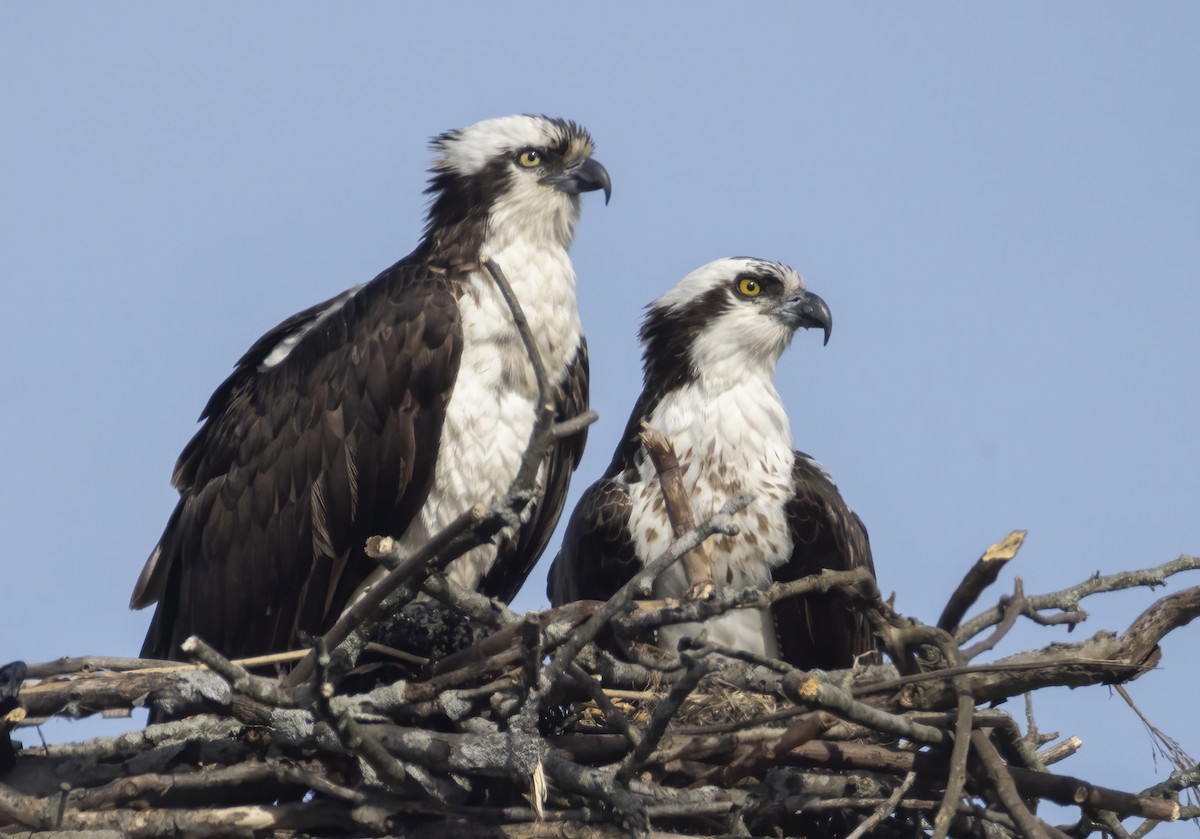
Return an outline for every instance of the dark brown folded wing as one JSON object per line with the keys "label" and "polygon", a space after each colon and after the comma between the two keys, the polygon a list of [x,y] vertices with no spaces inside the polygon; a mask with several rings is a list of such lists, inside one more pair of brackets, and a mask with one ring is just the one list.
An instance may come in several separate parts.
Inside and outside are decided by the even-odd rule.
{"label": "dark brown folded wing", "polygon": [[[374,565],[363,553],[369,535],[403,533],[429,493],[444,416],[463,349],[458,308],[447,277],[402,261],[353,295],[342,295],[285,321],[258,341],[214,394],[203,414],[204,424],[181,455],[174,478],[181,497],[137,585],[131,606],[159,603],[142,651],[144,656],[177,658],[179,642],[195,633],[231,657],[291,648],[298,630],[315,635],[326,630]],[[290,338],[295,341],[286,357],[271,365],[271,352]]]}
{"label": "dark brown folded wing", "polygon": [[[793,551],[790,560],[774,570],[775,581],[791,581],[826,569],[843,570],[864,567],[875,573],[866,530],[858,516],[848,507],[834,484],[823,470],[804,454],[797,453],[793,474],[795,494],[787,505],[787,518],[793,540]],[[852,600],[835,591],[779,601],[773,609],[782,658],[798,668],[838,669],[851,666],[856,656],[876,649],[876,642],[867,622]]]}
{"label": "dark brown folded wing", "polygon": [[613,479],[603,478],[590,486],[582,496],[570,519],[561,549],[550,570],[547,583],[547,593],[552,605],[556,606],[582,599],[607,600],[640,569],[629,524],[631,501],[627,488]]}

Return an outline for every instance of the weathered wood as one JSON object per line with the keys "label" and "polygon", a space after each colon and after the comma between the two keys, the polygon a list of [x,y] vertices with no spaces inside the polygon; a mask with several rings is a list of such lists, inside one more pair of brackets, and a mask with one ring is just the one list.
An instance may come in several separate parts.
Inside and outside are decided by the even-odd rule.
{"label": "weathered wood", "polygon": [[[659,480],[666,510],[675,539],[695,529],[696,523],[690,500],[684,487],[681,467],[673,447],[664,434],[643,422],[640,437],[643,447],[654,466]],[[710,541],[705,541],[683,556],[681,561],[690,587],[686,595],[686,600],[704,600],[714,593],[712,546]]]}
{"label": "weathered wood", "polygon": [[[522,619],[442,580],[432,590],[494,631],[476,645],[401,681],[349,696],[286,689],[197,647],[217,670],[141,667],[133,660],[90,658],[32,666],[33,673],[64,673],[25,680],[17,696],[22,714],[67,716],[157,702],[190,717],[117,737],[24,752],[0,786],[0,826],[10,830],[115,830],[146,837],[174,829],[198,836],[348,832],[366,836],[648,836],[727,832],[726,816],[762,817],[769,781],[807,790],[803,813],[843,812],[848,833],[874,810],[881,836],[912,813],[940,811],[939,827],[950,835],[1059,835],[1020,807],[1021,798],[1079,805],[1114,833],[1120,818],[1141,817],[1151,826],[1187,814],[1171,796],[1200,783],[1200,769],[1177,772],[1169,783],[1138,793],[1106,789],[1072,776],[1032,770],[1076,751],[1077,738],[1037,754],[1007,713],[970,707],[1054,684],[1101,684],[1132,679],[1160,657],[1159,640],[1200,615],[1200,586],[1157,599],[1121,635],[1099,632],[1080,644],[1051,646],[985,665],[962,665],[962,655],[946,633],[899,618],[861,592],[907,662],[917,644],[941,646],[945,670],[899,676],[887,665],[829,674],[754,667],[728,658],[737,653],[701,644],[688,651],[683,670],[656,671],[652,662],[610,665],[588,642],[600,628],[628,620],[633,587],[608,603],[577,603]],[[721,593],[705,601],[648,604],[634,619],[652,625],[715,610],[829,584],[821,574],[761,593]],[[570,695],[598,703],[591,719],[609,727],[556,735],[538,733],[539,714]],[[761,700],[762,710],[707,722],[685,719],[698,708],[725,702],[754,708]],[[642,689],[606,692],[595,677],[623,667]],[[697,530],[654,566],[663,568],[703,538]],[[461,803],[484,788],[502,807],[474,808]],[[972,742],[967,775],[951,752],[950,743]],[[1002,803],[1007,813],[964,806],[983,798]],[[304,808],[291,801],[309,789],[318,797]]]}
{"label": "weathered wood", "polygon": [[989,547],[975,564],[969,570],[952,594],[937,622],[937,627],[951,633],[955,631],[968,610],[978,599],[984,590],[994,582],[1007,562],[1014,558],[1022,545],[1026,534],[1025,530],[1016,530],[1011,532],[1001,541]]}

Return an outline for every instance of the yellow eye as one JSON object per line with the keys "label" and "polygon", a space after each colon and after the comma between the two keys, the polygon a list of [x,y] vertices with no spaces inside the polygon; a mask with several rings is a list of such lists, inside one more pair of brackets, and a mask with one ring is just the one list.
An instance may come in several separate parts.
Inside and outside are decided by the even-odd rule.
{"label": "yellow eye", "polygon": [[521,166],[527,168],[534,168],[541,165],[543,161],[541,153],[534,149],[527,149],[519,154],[518,161]]}
{"label": "yellow eye", "polygon": [[751,278],[743,278],[739,280],[737,287],[739,294],[748,297],[753,297],[759,295],[762,289],[759,283],[755,280]]}

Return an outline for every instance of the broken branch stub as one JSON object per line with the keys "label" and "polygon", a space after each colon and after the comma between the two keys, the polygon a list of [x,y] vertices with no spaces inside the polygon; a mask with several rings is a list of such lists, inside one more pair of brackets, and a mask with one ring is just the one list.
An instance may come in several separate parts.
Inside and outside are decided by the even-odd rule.
{"label": "broken branch stub", "polygon": [[[673,537],[678,538],[695,529],[696,523],[691,503],[684,488],[679,460],[669,440],[658,430],[643,421],[640,436],[642,444],[658,475],[668,517],[673,529]],[[682,562],[689,584],[686,600],[706,600],[715,593],[713,569],[712,544],[706,540],[684,556]]]}

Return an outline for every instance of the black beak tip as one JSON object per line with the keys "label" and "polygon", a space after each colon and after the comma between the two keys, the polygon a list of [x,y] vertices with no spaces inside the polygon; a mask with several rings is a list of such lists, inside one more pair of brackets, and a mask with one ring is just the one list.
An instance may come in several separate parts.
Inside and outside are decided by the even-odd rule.
{"label": "black beak tip", "polygon": [[611,195],[612,190],[611,181],[608,173],[604,166],[597,161],[591,160],[588,162],[593,165],[592,175],[599,188],[603,191],[606,206],[608,205]]}
{"label": "black beak tip", "polygon": [[821,328],[823,332],[823,346],[828,344],[832,330],[832,315],[825,301],[817,295],[811,292],[804,291],[794,299],[793,310],[799,326],[805,328]]}
{"label": "black beak tip", "polygon": [[603,190],[605,198],[605,205],[609,203],[612,189],[610,177],[604,166],[594,159],[590,158],[581,164],[564,180],[576,194],[587,191]]}

